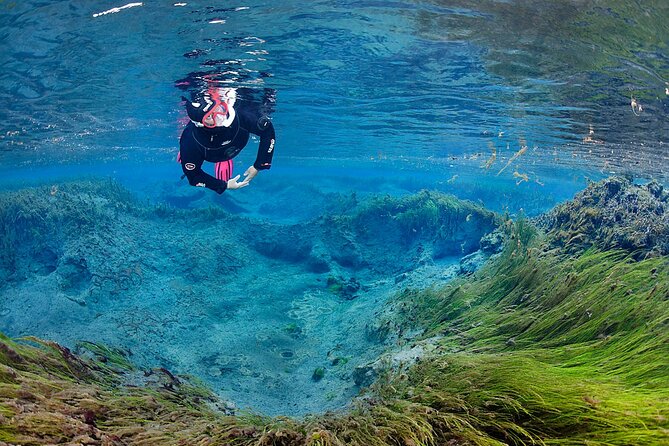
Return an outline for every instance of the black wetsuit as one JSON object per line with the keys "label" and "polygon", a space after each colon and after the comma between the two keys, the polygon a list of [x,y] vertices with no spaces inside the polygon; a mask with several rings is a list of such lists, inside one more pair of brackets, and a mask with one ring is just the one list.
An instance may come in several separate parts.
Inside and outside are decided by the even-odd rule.
{"label": "black wetsuit", "polygon": [[214,128],[198,127],[192,121],[187,125],[180,138],[180,153],[182,169],[188,180],[190,185],[206,187],[215,191],[220,194],[224,192],[228,183],[208,174],[201,169],[204,161],[216,163],[229,160],[238,155],[248,142],[249,134],[252,133],[260,137],[260,141],[256,160],[253,165],[258,170],[265,170],[271,168],[275,139],[275,133],[273,125],[269,119],[241,109],[235,109],[236,115],[230,127],[218,127]]}

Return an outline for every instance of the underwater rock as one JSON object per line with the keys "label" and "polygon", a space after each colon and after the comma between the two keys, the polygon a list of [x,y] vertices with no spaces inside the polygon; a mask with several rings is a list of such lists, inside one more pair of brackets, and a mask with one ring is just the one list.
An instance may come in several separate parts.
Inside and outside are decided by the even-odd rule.
{"label": "underwater rock", "polygon": [[378,376],[380,369],[376,370],[374,366],[377,363],[372,363],[374,364],[369,364],[355,367],[352,373],[352,377],[355,384],[359,387],[367,387],[375,381]]}
{"label": "underwater rock", "polygon": [[347,357],[337,356],[335,356],[331,361],[331,365],[334,366],[341,366],[346,364],[351,359]]}
{"label": "underwater rock", "polygon": [[380,318],[376,318],[376,319],[369,323],[365,327],[365,335],[367,339],[371,342],[380,344],[384,343],[395,327],[392,320]]}
{"label": "underwater rock", "polygon": [[460,262],[460,274],[464,275],[468,275],[472,274],[476,271],[485,263],[489,256],[485,254],[482,250],[479,250],[462,258]]}
{"label": "underwater rock", "polygon": [[58,268],[59,279],[59,288],[69,296],[77,296],[88,289],[90,285],[92,276],[87,265],[86,259],[80,258],[66,257],[61,262]]}
{"label": "underwater rock", "polygon": [[325,248],[334,262],[343,267],[358,270],[371,265],[365,260],[365,251],[359,244],[356,237],[346,230],[346,223],[342,221],[342,217],[331,217],[324,219],[321,239]]}
{"label": "underwater rock", "polygon": [[84,259],[88,253],[97,253],[98,243],[113,238],[111,228],[118,225],[122,216],[138,215],[136,204],[129,192],[116,183],[100,181],[96,182],[74,182],[51,187],[44,186],[0,194],[0,278],[22,281],[34,276],[48,275],[60,268],[64,268],[62,282],[64,289],[76,288],[75,293],[86,287],[89,272],[81,269],[82,277],[78,278],[75,264],[64,258]]}
{"label": "underwater rock", "polygon": [[314,273],[318,274],[322,274],[330,271],[331,269],[329,263],[325,258],[311,255],[306,262],[306,267],[308,271]]}
{"label": "underwater rock", "polygon": [[56,270],[58,263],[58,253],[52,249],[46,248],[39,252],[33,254],[31,264],[29,268],[29,271],[34,274],[43,276],[51,274],[52,272]]}
{"label": "underwater rock", "polygon": [[537,224],[548,232],[548,236],[551,246],[564,248],[568,253],[582,252],[593,245],[604,250],[611,249],[623,249],[632,253],[637,259],[650,255],[669,255],[669,195],[660,184],[654,181],[642,186],[634,184],[627,178],[615,177],[595,183],[592,183],[572,200],[556,207],[555,209],[536,219]]}
{"label": "underwater rock", "polygon": [[364,365],[355,367],[352,377],[356,385],[360,387],[367,387],[373,383],[381,374],[387,371],[400,372],[405,370],[423,359],[426,355],[434,353],[438,350],[438,342],[442,337],[438,336],[424,340],[419,343],[410,344],[398,350],[388,352],[376,360]]}
{"label": "underwater rock", "polygon": [[396,276],[395,275],[394,282],[396,284],[398,284],[406,280],[408,277],[407,273],[403,273]]}
{"label": "underwater rock", "polygon": [[330,257],[325,249],[322,244],[316,241],[307,260],[306,259],[305,265],[308,271],[318,274],[329,272],[331,270],[330,261]]}
{"label": "underwater rock", "polygon": [[[37,275],[47,275],[57,272],[60,290],[71,297],[78,297],[87,290],[90,296],[89,303],[105,301],[107,297],[132,293],[167,267],[176,271],[188,282],[199,283],[214,277],[219,281],[231,280],[256,252],[269,259],[302,265],[309,273],[323,274],[339,269],[397,275],[444,256],[468,254],[478,249],[481,237],[498,226],[499,217],[478,206],[441,193],[424,191],[418,194],[399,198],[390,196],[349,201],[331,209],[332,213],[302,224],[276,225],[250,220],[232,223],[233,216],[219,207],[183,210],[168,206],[148,206],[133,199],[128,191],[116,183],[104,182],[76,182],[60,185],[55,191],[47,186],[0,194],[0,225],[5,230],[0,239],[0,276],[4,287],[8,280],[21,281]],[[184,238],[195,229],[217,234],[213,241],[197,235],[183,244]],[[345,287],[345,298],[355,297],[354,283]],[[201,196],[201,190],[186,195],[193,197]]]}
{"label": "underwater rock", "polygon": [[500,252],[503,250],[505,239],[505,235],[503,231],[499,229],[483,236],[480,241],[480,250],[488,254],[495,254]]}
{"label": "underwater rock", "polygon": [[283,327],[282,331],[294,339],[300,339],[304,337],[304,328],[299,325],[295,322],[291,322]]}
{"label": "underwater rock", "polygon": [[328,276],[326,285],[329,291],[345,300],[352,300],[358,297],[356,293],[361,290],[361,285],[356,278],[350,278],[347,280],[339,276]]}
{"label": "underwater rock", "polygon": [[317,382],[323,379],[323,378],[325,374],[325,370],[323,367],[319,367],[315,369],[312,375],[312,380]]}
{"label": "underwater rock", "polygon": [[479,249],[481,238],[498,227],[502,220],[499,216],[476,205],[439,192],[422,191],[417,194],[400,198],[388,196],[373,198],[357,204],[346,213],[325,217],[321,223],[323,232],[320,238],[333,260],[343,267],[355,269],[366,267],[383,274],[396,274],[408,271],[421,263],[438,259],[469,254]]}
{"label": "underwater rock", "polygon": [[646,189],[655,197],[661,200],[662,200],[664,192],[664,188],[662,184],[661,184],[655,180],[652,181],[646,185]]}
{"label": "underwater rock", "polygon": [[265,256],[272,259],[281,260],[293,263],[305,262],[309,260],[312,249],[311,237],[304,237],[304,232],[292,227],[272,227],[266,228],[258,228],[264,235],[260,238],[254,237],[255,242],[253,246],[256,251]]}

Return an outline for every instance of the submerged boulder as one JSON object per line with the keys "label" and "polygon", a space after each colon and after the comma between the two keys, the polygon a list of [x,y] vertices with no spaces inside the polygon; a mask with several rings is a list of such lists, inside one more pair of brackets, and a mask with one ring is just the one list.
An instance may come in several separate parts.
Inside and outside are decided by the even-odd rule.
{"label": "submerged boulder", "polygon": [[409,270],[429,259],[438,259],[448,257],[461,257],[479,250],[482,236],[496,230],[502,219],[494,213],[468,201],[462,201],[452,196],[437,192],[423,191],[407,197],[378,197],[358,205],[347,213],[329,217],[323,223],[323,240],[334,261],[342,266],[355,269],[365,267],[384,273],[396,273]]}
{"label": "submerged boulder", "polygon": [[492,255],[501,252],[504,246],[505,239],[505,235],[504,231],[500,227],[498,229],[490,233],[483,236],[480,241],[480,248],[484,253]]}
{"label": "submerged boulder", "polygon": [[486,261],[488,257],[483,251],[479,250],[462,258],[460,262],[460,274],[467,275],[471,274],[478,270]]}
{"label": "submerged boulder", "polygon": [[427,356],[433,355],[440,352],[439,341],[442,339],[440,335],[411,344],[406,345],[399,349],[395,350],[389,351],[377,359],[368,363],[356,367],[352,374],[352,378],[356,386],[361,387],[367,387],[371,385],[384,373],[391,372],[396,374],[407,371],[410,367],[419,362]]}
{"label": "submerged boulder", "polygon": [[[120,220],[120,216],[136,212],[136,203],[129,192],[116,183],[105,181],[84,181],[51,186],[45,186],[0,193],[0,287],[7,282],[20,282],[31,276],[47,276],[63,266],[72,263],[67,260],[71,256],[68,251],[76,251],[85,237],[104,238]],[[64,272],[64,282],[71,282],[74,277],[70,272]]]}
{"label": "submerged boulder", "polygon": [[[411,270],[418,265],[449,257],[463,257],[481,249],[489,255],[501,250],[503,239],[498,236],[482,240],[484,236],[494,231],[501,224],[501,217],[471,202],[460,200],[452,196],[437,192],[422,191],[417,194],[404,197],[381,196],[360,201],[356,198],[347,201],[347,205],[308,222],[287,226],[265,224],[260,228],[250,223],[242,237],[252,240],[251,246],[263,256],[292,263],[305,263],[309,270],[322,273],[341,268],[357,271],[364,269],[384,274],[396,274]],[[262,240],[256,240],[259,230],[263,235]]]}
{"label": "submerged boulder", "polygon": [[554,247],[565,248],[568,253],[579,252],[594,246],[600,249],[623,249],[632,253],[639,259],[649,255],[669,255],[669,194],[662,185],[654,181],[644,185],[638,185],[626,178],[614,177],[590,185],[572,200],[561,205],[537,219],[538,225],[547,231],[550,244]]}

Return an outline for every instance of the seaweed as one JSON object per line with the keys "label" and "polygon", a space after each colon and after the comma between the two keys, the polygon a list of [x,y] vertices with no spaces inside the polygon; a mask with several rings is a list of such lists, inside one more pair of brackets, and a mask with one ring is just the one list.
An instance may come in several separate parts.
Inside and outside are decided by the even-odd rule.
{"label": "seaweed", "polygon": [[[6,386],[19,381],[23,390],[14,390],[12,401],[42,401],[48,389],[73,392],[68,398],[78,402],[77,429],[88,429],[109,441],[156,444],[175,444],[219,441],[225,444],[350,445],[511,444],[575,444],[585,441],[595,444],[659,444],[666,438],[669,377],[666,362],[669,283],[669,263],[665,257],[636,261],[623,251],[588,251],[566,262],[546,247],[545,240],[524,220],[509,226],[510,243],[495,261],[471,277],[439,290],[406,292],[397,297],[414,305],[405,312],[422,315],[412,323],[428,327],[423,337],[444,336],[438,341],[443,353],[424,358],[403,373],[386,372],[348,413],[323,415],[302,420],[272,419],[255,415],[223,416],[204,403],[211,395],[183,385],[181,379],[163,370],[152,371],[166,378],[159,388],[127,388],[110,379],[98,379],[96,386],[80,390],[79,380],[106,374],[120,374],[119,370],[74,359],[51,343],[39,343],[48,350],[37,349],[2,338],[4,364],[12,370],[1,375]],[[2,437],[17,444],[44,441],[64,440],[73,422],[52,406],[49,412],[15,421],[2,429]],[[36,392],[34,382],[26,389],[27,376],[34,376],[37,369],[48,370],[59,379]],[[120,353],[89,344],[98,357]],[[4,414],[12,411],[9,399],[0,399]],[[82,393],[93,391],[99,396],[87,404]],[[126,367],[122,354],[116,361]],[[560,315],[571,309],[564,321]]]}
{"label": "seaweed", "polygon": [[423,361],[412,369],[408,381],[395,376],[377,390],[383,395],[409,396],[437,411],[456,410],[476,430],[506,443],[540,442],[565,444],[590,441],[596,444],[660,444],[666,437],[669,389],[669,366],[664,359],[669,355],[669,336],[665,327],[669,317],[669,263],[665,257],[638,261],[624,251],[589,251],[566,260],[548,249],[541,237],[523,237],[523,226],[516,223],[514,231],[518,246],[508,245],[500,259],[479,272],[477,277],[439,290],[417,291],[398,296],[406,303],[405,315],[415,315],[414,324],[427,327],[424,337],[445,336],[440,342],[452,354]]}
{"label": "seaweed", "polygon": [[[638,251],[615,248],[596,242],[573,252],[553,243],[553,233],[538,230],[529,219],[521,218],[501,224],[506,242],[502,251],[478,271],[444,286],[405,290],[394,297],[393,328],[402,333],[420,331],[420,335],[397,340],[408,346],[431,345],[432,349],[405,365],[381,370],[376,381],[362,392],[347,411],[311,416],[303,419],[273,418],[251,413],[226,414],[212,392],[196,380],[159,368],[141,372],[131,365],[126,352],[90,343],[81,343],[78,354],[51,342],[30,338],[15,341],[0,335],[0,441],[16,444],[51,444],[61,442],[93,444],[155,444],[313,445],[458,445],[589,444],[593,445],[666,444],[669,427],[669,329],[669,260],[666,255],[638,256]],[[429,208],[424,221],[433,222]],[[286,326],[288,332],[296,331],[298,326]]]}

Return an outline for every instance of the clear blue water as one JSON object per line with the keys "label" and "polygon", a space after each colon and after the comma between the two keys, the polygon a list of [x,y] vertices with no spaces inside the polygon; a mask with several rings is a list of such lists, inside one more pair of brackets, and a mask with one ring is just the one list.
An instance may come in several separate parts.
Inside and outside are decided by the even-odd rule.
{"label": "clear blue water", "polygon": [[[55,186],[81,178],[117,180],[143,201],[193,209],[219,206],[240,218],[280,225],[309,221],[326,213],[335,194],[406,195],[428,188],[479,202],[492,210],[535,215],[573,196],[588,181],[619,173],[666,183],[669,172],[669,6],[666,1],[626,2],[445,1],[229,2],[148,2],[100,15],[123,2],[43,1],[10,2],[0,2],[0,188],[14,190],[41,184]],[[275,414],[299,414],[343,406],[357,390],[344,378],[313,386],[309,373],[332,345],[320,345],[313,339],[271,341],[290,318],[274,320],[265,313],[289,314],[296,305],[311,309],[319,289],[279,278],[294,275],[296,282],[317,280],[270,261],[257,263],[258,270],[242,270],[219,290],[215,273],[194,284],[181,277],[178,264],[157,262],[152,267],[165,269],[141,289],[141,299],[156,297],[156,306],[138,312],[142,300],[129,292],[126,305],[118,301],[100,304],[109,317],[100,319],[90,303],[83,312],[74,303],[45,298],[50,292],[48,279],[32,279],[0,289],[4,320],[0,329],[13,335],[34,334],[72,345],[81,338],[128,346],[144,364],[161,363],[182,372],[196,372],[239,405]],[[250,99],[274,98],[271,116],[278,133],[273,170],[261,173],[250,188],[218,196],[188,187],[174,158],[185,117],[179,96],[199,86],[205,74],[236,88]],[[231,300],[238,318],[233,323],[214,318],[219,296],[202,291],[200,303],[174,313],[174,301],[160,298],[160,281],[179,289],[195,285],[248,298]],[[128,341],[124,314],[180,322],[194,335],[169,347],[159,342],[167,334],[148,331]],[[327,309],[332,343],[345,319],[359,332],[389,290],[379,284],[360,308]],[[229,367],[244,373],[228,378],[206,373],[212,344],[231,352],[250,351],[254,354]],[[305,353],[283,376],[266,378],[283,346]],[[284,286],[274,297],[254,290],[252,276]],[[252,163],[257,142],[252,141],[238,159],[238,167]],[[203,339],[202,333],[223,326],[228,334]],[[361,337],[350,356],[370,348]],[[216,239],[223,235],[201,232],[196,237]]]}

